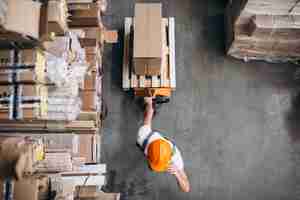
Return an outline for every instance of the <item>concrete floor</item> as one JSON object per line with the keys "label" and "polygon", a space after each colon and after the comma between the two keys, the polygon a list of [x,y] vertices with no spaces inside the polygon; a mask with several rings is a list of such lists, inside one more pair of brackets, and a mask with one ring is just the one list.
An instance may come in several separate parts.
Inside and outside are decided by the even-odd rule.
{"label": "concrete floor", "polygon": [[[223,46],[224,40],[223,14],[225,1],[217,0],[163,0],[164,16],[176,16],[177,90],[174,94],[170,103],[164,106],[154,121],[154,128],[162,130],[175,140],[183,154],[187,172],[190,178],[192,191],[187,194],[180,192],[173,177],[169,175],[152,173],[147,167],[145,159],[135,144],[136,134],[142,119],[142,112],[130,96],[121,90],[122,42],[122,35],[120,42],[112,47],[106,46],[104,64],[105,71],[104,88],[104,94],[109,113],[104,125],[102,141],[102,161],[109,164],[110,178],[106,191],[122,192],[123,199],[134,200],[175,200],[179,199],[190,200],[295,200],[300,198],[300,102],[298,84],[294,66],[283,64],[268,64],[261,62],[254,62],[246,63],[224,56]],[[117,29],[122,33],[124,17],[133,15],[135,0],[111,0],[105,20],[105,24],[112,29]]]}

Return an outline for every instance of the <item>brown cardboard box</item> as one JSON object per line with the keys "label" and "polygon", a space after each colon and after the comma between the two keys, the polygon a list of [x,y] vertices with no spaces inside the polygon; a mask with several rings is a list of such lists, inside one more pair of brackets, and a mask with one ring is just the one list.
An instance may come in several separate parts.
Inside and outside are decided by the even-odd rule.
{"label": "brown cardboard box", "polygon": [[81,199],[92,199],[98,197],[98,191],[97,186],[76,186],[76,194],[77,194],[76,196]]}
{"label": "brown cardboard box", "polygon": [[[159,75],[161,65],[162,47],[162,15],[161,11],[162,7],[161,3],[137,3],[135,7],[134,30],[134,48],[133,52],[135,72],[139,75],[146,75],[150,72],[153,74]],[[134,61],[138,59],[137,63]]]}
{"label": "brown cardboard box", "polygon": [[4,29],[9,31],[16,32],[21,34],[28,35],[36,39],[40,38],[39,37],[39,28],[40,12],[41,4],[35,1],[27,1],[13,0],[9,0],[8,3],[8,9],[6,21],[4,25],[3,24]]}
{"label": "brown cardboard box", "polygon": [[98,27],[88,27],[90,28],[85,28],[81,29],[84,31],[84,37],[80,38],[80,42],[83,47],[97,47],[99,42],[101,41],[101,36],[102,32],[100,28]]}
{"label": "brown cardboard box", "polygon": [[86,60],[90,67],[91,66],[96,66],[97,64],[97,59],[95,58],[97,58],[95,54],[86,54]]}
{"label": "brown cardboard box", "polygon": [[82,90],[84,91],[80,91],[81,95],[82,105],[82,111],[95,111],[96,109],[96,91],[92,90]]}
{"label": "brown cardboard box", "polygon": [[78,196],[79,200],[119,200],[120,198],[120,194],[118,193],[105,193],[101,191],[97,191],[97,188],[94,186],[80,186],[82,187],[77,187],[76,190],[79,194]]}
{"label": "brown cardboard box", "polygon": [[104,41],[107,43],[117,43],[118,41],[118,32],[114,30],[105,30],[103,33]]}
{"label": "brown cardboard box", "polygon": [[33,200],[38,200],[39,183],[39,179],[33,178],[29,178],[27,179],[23,179],[25,180],[15,182],[14,189],[14,200],[26,200],[24,199]]}
{"label": "brown cardboard box", "polygon": [[97,72],[93,71],[94,72],[88,73],[86,74],[84,82],[84,90],[96,90],[97,88],[96,89],[97,85]]}
{"label": "brown cardboard box", "polygon": [[19,179],[22,179],[24,173],[30,173],[33,171],[32,166],[32,160],[28,160],[30,152],[30,148],[28,148],[25,144],[25,142],[24,137],[13,137],[1,136],[0,139],[0,143],[1,147],[0,152],[0,177],[3,178],[7,177],[11,177]]}
{"label": "brown cardboard box", "polygon": [[78,134],[79,136],[79,156],[82,157],[86,158],[86,162],[89,163],[96,163],[97,161],[96,155],[97,147],[96,149],[97,141],[97,135],[93,134],[90,134],[84,133],[82,134]]}
{"label": "brown cardboard box", "polygon": [[98,48],[97,46],[92,46],[90,47],[85,47],[85,51],[87,55],[89,54],[93,55],[97,54]]}
{"label": "brown cardboard box", "polygon": [[134,59],[134,69],[136,74],[139,75],[159,75],[161,71],[161,60],[159,59],[151,58],[153,59],[148,58],[150,59],[141,58],[138,58]]}
{"label": "brown cardboard box", "polygon": [[6,120],[11,118],[11,117],[10,113],[8,109],[0,109],[0,120]]}
{"label": "brown cardboard box", "polygon": [[62,35],[66,32],[67,28],[67,14],[68,10],[67,9],[67,5],[66,0],[50,0],[48,3],[48,7],[47,11],[48,17],[48,24],[49,32],[54,32],[57,34]]}
{"label": "brown cardboard box", "polygon": [[100,9],[97,3],[93,3],[90,7],[90,9],[78,10],[71,10],[71,22],[68,24],[72,27],[83,27],[81,26],[90,27],[98,27],[100,23]]}
{"label": "brown cardboard box", "polygon": [[92,27],[90,28],[85,28],[83,29],[85,33],[85,38],[95,39],[99,39],[100,33],[101,33],[101,29],[98,27]]}
{"label": "brown cardboard box", "polygon": [[162,20],[162,3],[137,3],[135,6],[134,30],[134,58],[161,58],[162,50],[162,28],[161,24]]}

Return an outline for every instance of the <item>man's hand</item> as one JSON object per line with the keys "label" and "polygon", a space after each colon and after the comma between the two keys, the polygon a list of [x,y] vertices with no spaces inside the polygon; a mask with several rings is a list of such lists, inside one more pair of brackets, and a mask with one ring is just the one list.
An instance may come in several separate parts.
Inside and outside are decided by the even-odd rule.
{"label": "man's hand", "polygon": [[170,173],[172,175],[173,175],[177,176],[179,173],[179,169],[174,165],[172,164],[168,167],[167,172]]}
{"label": "man's hand", "polygon": [[184,170],[177,169],[179,168],[172,164],[171,164],[168,169],[167,172],[175,176],[180,187],[183,192],[189,192],[190,190],[190,184],[187,176]]}
{"label": "man's hand", "polygon": [[152,107],[153,99],[152,97],[144,97],[144,100],[147,105],[151,105]]}

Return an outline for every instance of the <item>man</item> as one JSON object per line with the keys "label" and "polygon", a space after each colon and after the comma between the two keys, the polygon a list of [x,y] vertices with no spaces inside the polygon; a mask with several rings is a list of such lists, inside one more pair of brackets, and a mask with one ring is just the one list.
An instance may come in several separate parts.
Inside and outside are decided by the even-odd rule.
{"label": "man", "polygon": [[152,97],[146,97],[145,100],[146,106],[144,116],[144,124],[139,130],[137,138],[137,142],[143,151],[147,158],[149,166],[153,171],[158,172],[167,172],[175,176],[177,180],[179,186],[183,192],[190,192],[190,186],[188,178],[184,170],[184,165],[181,153],[174,143],[169,140],[163,136],[157,131],[153,131],[151,127],[154,110],[153,108]]}

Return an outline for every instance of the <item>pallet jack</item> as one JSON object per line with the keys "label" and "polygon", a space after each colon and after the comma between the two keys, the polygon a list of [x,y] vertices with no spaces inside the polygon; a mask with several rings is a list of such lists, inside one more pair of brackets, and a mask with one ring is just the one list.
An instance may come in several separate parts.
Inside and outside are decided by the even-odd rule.
{"label": "pallet jack", "polygon": [[176,80],[175,57],[175,19],[171,17],[172,18],[163,18],[162,21],[163,31],[162,29],[163,47],[161,72],[161,76],[142,76],[136,75],[132,65],[133,55],[132,57],[133,43],[133,30],[134,18],[126,17],[124,25],[124,46],[123,69],[123,78],[122,83],[124,91],[133,91],[135,97],[139,98],[148,97],[153,97],[153,101],[155,105],[160,105],[169,102],[172,92],[176,90]]}

